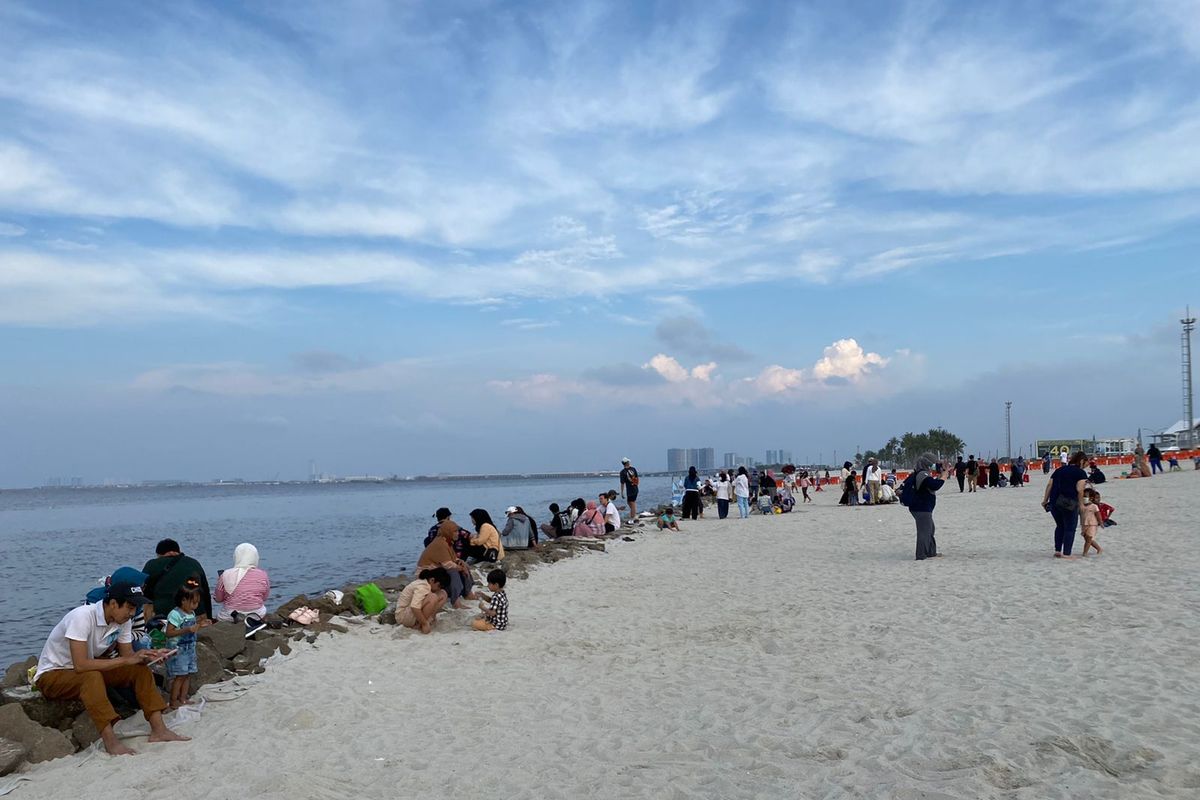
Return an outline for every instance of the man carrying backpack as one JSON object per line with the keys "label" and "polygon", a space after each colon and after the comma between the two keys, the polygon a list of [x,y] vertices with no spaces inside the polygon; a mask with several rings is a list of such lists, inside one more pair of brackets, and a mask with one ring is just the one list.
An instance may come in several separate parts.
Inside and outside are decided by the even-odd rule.
{"label": "man carrying backpack", "polygon": [[933,512],[936,504],[936,492],[944,485],[944,481],[932,472],[936,457],[930,452],[917,457],[914,467],[914,471],[901,485],[899,496],[900,502],[908,508],[914,519],[917,533],[916,548],[916,561],[940,556],[936,546]]}
{"label": "man carrying backpack", "polygon": [[631,464],[630,458],[622,458],[623,467],[620,473],[621,496],[625,498],[629,509],[629,518],[632,525],[638,525],[637,499],[639,491],[640,478],[637,470]]}

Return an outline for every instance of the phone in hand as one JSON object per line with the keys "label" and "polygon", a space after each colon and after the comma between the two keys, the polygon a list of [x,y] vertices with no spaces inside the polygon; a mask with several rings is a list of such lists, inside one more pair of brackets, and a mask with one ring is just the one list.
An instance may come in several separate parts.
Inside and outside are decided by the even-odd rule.
{"label": "phone in hand", "polygon": [[178,653],[178,649],[176,648],[162,653],[146,663],[147,666],[158,663],[167,659]]}

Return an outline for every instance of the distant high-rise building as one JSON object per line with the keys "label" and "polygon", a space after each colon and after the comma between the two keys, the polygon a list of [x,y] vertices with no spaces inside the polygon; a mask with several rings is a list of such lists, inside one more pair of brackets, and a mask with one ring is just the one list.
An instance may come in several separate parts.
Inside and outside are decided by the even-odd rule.
{"label": "distant high-rise building", "polygon": [[715,469],[715,449],[710,447],[708,448],[700,448],[698,452],[698,459],[696,465],[698,470],[703,471],[711,471]]}
{"label": "distant high-rise building", "polygon": [[738,467],[738,457],[736,453],[732,452],[723,453],[723,465],[725,469],[732,469]]}
{"label": "distant high-rise building", "polygon": [[672,473],[679,472],[683,472],[687,470],[687,451],[679,448],[671,448],[667,450],[667,471]]}
{"label": "distant high-rise building", "polygon": [[787,450],[779,450],[780,462],[782,464],[789,464],[793,463],[792,452]]}
{"label": "distant high-rise building", "polygon": [[774,464],[779,463],[779,451],[770,449],[766,451],[765,458],[765,464]]}

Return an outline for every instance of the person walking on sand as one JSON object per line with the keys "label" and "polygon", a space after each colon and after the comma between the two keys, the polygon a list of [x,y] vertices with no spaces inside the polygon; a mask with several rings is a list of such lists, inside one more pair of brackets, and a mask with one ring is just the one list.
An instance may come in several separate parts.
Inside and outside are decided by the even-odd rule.
{"label": "person walking on sand", "polygon": [[944,481],[932,473],[936,458],[932,453],[926,453],[918,457],[914,465],[914,472],[901,484],[900,497],[901,503],[907,506],[914,519],[916,530],[916,560],[923,560],[941,556],[937,551],[933,513],[936,503],[936,492],[944,485]]}
{"label": "person walking on sand", "polygon": [[682,518],[696,520],[700,513],[701,497],[697,469],[693,465],[689,470],[684,482],[684,491],[682,507]]}
{"label": "person walking on sand", "polygon": [[969,456],[966,466],[967,481],[968,489],[968,493],[973,493],[977,491],[977,485],[979,473],[979,465],[973,454]]}
{"label": "person walking on sand", "polygon": [[627,457],[622,459],[622,469],[620,473],[620,493],[627,503],[630,523],[639,526],[637,506],[637,499],[639,492],[639,484],[640,480],[638,472],[631,464],[631,460]]}
{"label": "person walking on sand", "polygon": [[882,472],[875,458],[870,458],[864,472],[864,478],[868,494],[868,505],[874,505],[879,503],[881,494],[880,489],[882,482]]}
{"label": "person walking on sand", "polygon": [[1042,504],[1043,508],[1050,513],[1055,522],[1054,543],[1056,558],[1074,558],[1071,554],[1087,481],[1087,474],[1081,466],[1086,460],[1086,455],[1081,451],[1074,454],[1067,465],[1059,467],[1052,475],[1045,488]]}
{"label": "person walking on sand", "polygon": [[1162,463],[1163,459],[1163,455],[1155,443],[1151,445],[1146,452],[1146,456],[1149,461],[1152,475],[1163,472]]}
{"label": "person walking on sand", "polygon": [[738,467],[737,474],[733,482],[734,493],[737,500],[740,520],[749,518],[749,503],[750,493],[748,473],[745,467]]}
{"label": "person walking on sand", "polygon": [[1087,556],[1089,549],[1094,549],[1098,555],[1104,553],[1096,539],[1096,534],[1103,525],[1102,516],[1099,504],[1099,494],[1092,488],[1085,488],[1084,493],[1084,502],[1081,508],[1082,512],[1081,518],[1082,534],[1085,543],[1080,555]]}
{"label": "person walking on sand", "polygon": [[723,471],[719,473],[717,482],[715,486],[715,495],[719,519],[727,519],[732,491],[732,484],[727,473]]}
{"label": "person walking on sand", "polygon": [[953,469],[959,488],[961,494],[964,490],[965,481],[967,469],[967,465],[960,454],[958,457]]}

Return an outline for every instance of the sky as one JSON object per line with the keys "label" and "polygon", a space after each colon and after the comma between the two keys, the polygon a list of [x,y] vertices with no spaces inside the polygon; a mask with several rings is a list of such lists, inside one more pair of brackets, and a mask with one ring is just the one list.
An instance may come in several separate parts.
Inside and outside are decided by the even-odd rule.
{"label": "sky", "polygon": [[1200,0],[1090,0],[1086,2],[671,2],[27,3],[0,0],[0,487],[33,486],[62,475],[103,480],[307,477],[310,466],[332,475],[615,469],[624,455],[645,469],[664,469],[667,447],[707,447],[764,458],[766,449],[790,449],[797,461],[830,460],[941,424],[980,452],[1005,452],[1004,400],[1013,401],[1013,450],[1039,438],[1123,436],[1170,425],[1181,417],[1179,317],[1200,302]]}

